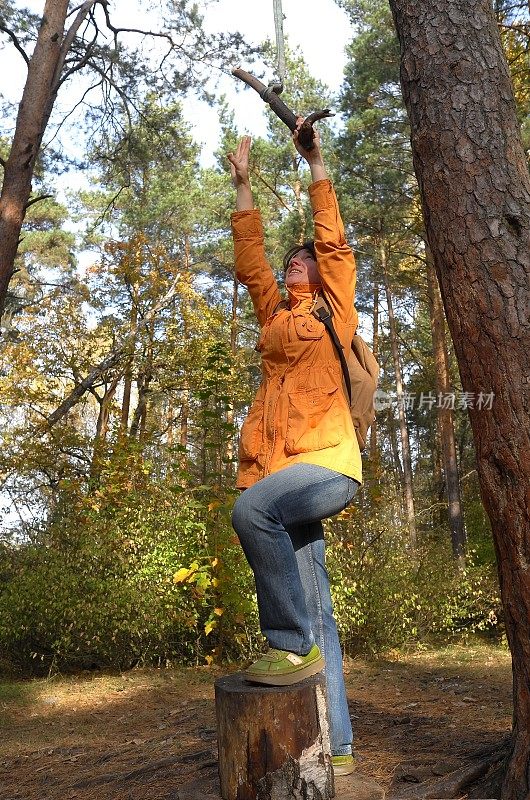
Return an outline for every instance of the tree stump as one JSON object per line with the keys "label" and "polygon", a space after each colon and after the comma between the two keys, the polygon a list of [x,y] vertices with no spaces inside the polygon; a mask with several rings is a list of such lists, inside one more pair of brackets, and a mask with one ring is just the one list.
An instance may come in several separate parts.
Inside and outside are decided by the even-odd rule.
{"label": "tree stump", "polygon": [[219,773],[222,799],[228,800],[330,800],[334,793],[324,676],[319,674],[291,686],[276,687],[253,684],[246,681],[241,672],[217,679],[215,686],[216,710],[218,731]]}

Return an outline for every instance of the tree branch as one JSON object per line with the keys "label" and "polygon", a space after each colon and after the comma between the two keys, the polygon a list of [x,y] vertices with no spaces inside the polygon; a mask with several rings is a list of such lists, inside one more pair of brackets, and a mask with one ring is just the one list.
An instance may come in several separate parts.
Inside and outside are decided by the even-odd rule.
{"label": "tree branch", "polygon": [[262,177],[260,172],[253,169],[251,171],[253,175],[255,175],[265,186],[279,201],[288,212],[290,212],[293,210],[286,203],[276,190]]}
{"label": "tree branch", "polygon": [[103,373],[117,365],[123,354],[123,347],[118,348],[92,369],[85,379],[78,384],[75,388],[54,412],[47,417],[47,429],[51,428],[66,415],[71,408],[80,400],[83,395]]}
{"label": "tree branch", "polygon": [[112,80],[106,72],[93,62],[92,61],[91,67],[102,76],[103,79],[111,86],[112,86],[119,96],[123,103],[124,109],[129,123],[129,127],[132,128],[133,126],[131,115],[129,109],[129,102],[127,96],[123,90],[118,87],[116,83]]}
{"label": "tree branch", "polygon": [[69,51],[75,37],[79,28],[93,6],[99,0],[86,0],[81,6],[75,19],[68,31],[62,43],[53,81],[53,94],[57,91],[60,85],[60,77],[68,51]]}
{"label": "tree branch", "polygon": [[27,66],[29,66],[30,60],[26,53],[22,47],[17,37],[14,32],[9,29],[3,24],[0,21],[0,30],[7,34],[11,39],[15,47],[22,56],[25,61]]}
{"label": "tree branch", "polygon": [[53,198],[53,194],[44,194],[31,199],[27,202],[24,208],[26,210],[33,205],[38,202],[46,199]]}
{"label": "tree branch", "polygon": [[85,55],[72,67],[65,72],[65,74],[58,79],[57,89],[74,73],[82,69],[90,60],[99,34],[99,30],[94,20],[96,31],[92,41],[87,44]]}
{"label": "tree branch", "polygon": [[43,146],[43,151],[50,146],[58,135],[64,125],[69,117],[84,103],[85,99],[89,92],[103,85],[103,80],[101,80],[96,83],[91,85],[83,94],[81,98],[67,114],[63,117],[61,121],[58,125],[53,135]]}

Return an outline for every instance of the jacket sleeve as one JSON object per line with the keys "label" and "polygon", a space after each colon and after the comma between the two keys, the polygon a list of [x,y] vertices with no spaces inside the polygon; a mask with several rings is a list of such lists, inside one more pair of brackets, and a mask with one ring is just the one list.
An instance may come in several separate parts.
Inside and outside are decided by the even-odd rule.
{"label": "jacket sleeve", "polygon": [[322,180],[310,185],[309,192],[313,212],[315,236],[315,248],[317,255],[317,264],[325,296],[331,308],[334,318],[343,323],[357,326],[358,316],[354,306],[356,279],[356,268],[354,256],[345,239],[344,229],[334,189],[330,180]]}
{"label": "jacket sleeve", "polygon": [[263,230],[260,213],[258,209],[234,212],[231,218],[231,223],[234,245],[236,274],[239,281],[245,285],[249,291],[257,318],[261,327],[272,313],[282,298],[271,268],[265,256],[263,240]]}

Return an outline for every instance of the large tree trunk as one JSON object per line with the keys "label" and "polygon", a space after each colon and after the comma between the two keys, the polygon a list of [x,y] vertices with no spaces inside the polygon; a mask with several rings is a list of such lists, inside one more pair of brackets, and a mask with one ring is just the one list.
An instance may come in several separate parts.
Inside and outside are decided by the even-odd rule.
{"label": "large tree trunk", "polygon": [[[513,661],[514,709],[512,751],[502,787],[503,800],[522,800],[530,795],[530,442],[529,419],[530,188],[510,80],[489,0],[389,0],[401,44],[401,82],[411,124],[414,165],[420,188],[427,234],[433,256],[465,392],[474,392],[474,407],[469,407],[482,498],[493,529],[507,634]],[[493,397],[491,409],[483,407],[484,396]]]}
{"label": "large tree trunk", "polygon": [[449,370],[449,361],[446,347],[444,313],[432,257],[429,249],[427,249],[427,268],[428,288],[431,328],[435,366],[436,392],[441,401],[437,405],[437,411],[442,452],[445,488],[448,504],[448,515],[453,555],[459,566],[464,566],[465,560],[466,537],[461,505],[458,464],[457,462],[452,403],[446,400],[452,398]]}
{"label": "large tree trunk", "polygon": [[416,533],[413,488],[413,477],[409,438],[405,410],[401,364],[400,360],[392,298],[386,270],[386,251],[383,243],[380,249],[381,264],[387,300],[391,346],[395,373],[399,423],[401,442],[403,473],[403,490],[405,507],[411,547],[416,548]]}

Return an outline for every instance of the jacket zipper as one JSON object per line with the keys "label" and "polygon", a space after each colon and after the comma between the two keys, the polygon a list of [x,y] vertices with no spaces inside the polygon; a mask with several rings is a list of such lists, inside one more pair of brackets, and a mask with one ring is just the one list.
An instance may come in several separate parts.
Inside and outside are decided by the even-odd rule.
{"label": "jacket zipper", "polygon": [[286,369],[279,379],[279,387],[272,415],[273,421],[273,431],[272,444],[267,458],[264,467],[263,474],[264,472],[264,477],[268,475],[271,461],[274,453],[276,438],[276,424],[275,422],[276,410],[279,398],[283,385],[285,379]]}

